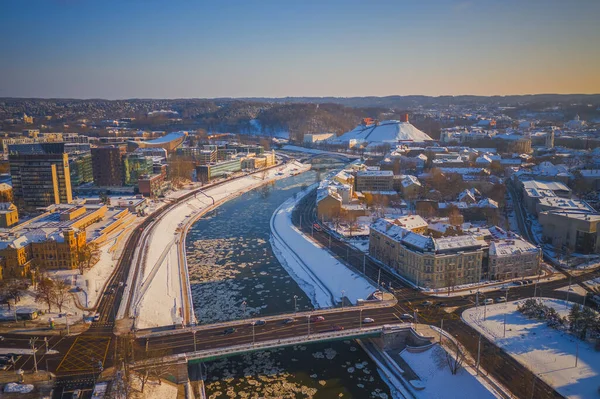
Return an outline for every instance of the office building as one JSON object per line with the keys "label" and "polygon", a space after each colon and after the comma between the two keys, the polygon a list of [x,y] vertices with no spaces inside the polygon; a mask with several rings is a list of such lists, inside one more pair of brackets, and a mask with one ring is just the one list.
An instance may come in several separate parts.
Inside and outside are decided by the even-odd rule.
{"label": "office building", "polygon": [[69,154],[69,164],[71,176],[71,182],[72,186],[78,186],[82,184],[93,182],[93,170],[92,155],[88,152],[81,153]]}
{"label": "office building", "polygon": [[241,159],[234,159],[225,161],[213,164],[205,165],[200,165],[196,167],[197,177],[199,181],[205,183],[215,178],[219,177],[223,177],[241,170]]}
{"label": "office building", "polygon": [[367,191],[393,191],[393,180],[394,176],[392,171],[371,170],[357,171],[355,182],[356,186],[355,190],[360,192]]}
{"label": "office building", "polygon": [[64,151],[64,143],[34,143],[9,146],[9,158],[10,170],[12,178],[14,199],[18,209],[27,212],[31,212],[41,207],[46,207],[52,204],[71,203],[72,199],[70,172],[68,156]]}
{"label": "office building", "polygon": [[137,185],[138,181],[141,176],[148,175],[153,173],[153,159],[154,158],[137,153],[128,153],[123,158],[123,175],[124,173],[123,181],[125,185]]}
{"label": "office building", "polygon": [[116,146],[105,146],[105,147],[91,148],[92,161],[93,179],[96,186],[106,187],[107,186],[121,186],[123,183],[123,175],[121,158],[122,156],[122,150]]}

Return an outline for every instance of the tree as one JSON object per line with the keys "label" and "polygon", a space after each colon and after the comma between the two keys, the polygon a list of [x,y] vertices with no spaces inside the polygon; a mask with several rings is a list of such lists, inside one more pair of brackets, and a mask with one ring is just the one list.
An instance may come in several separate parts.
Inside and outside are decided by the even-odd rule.
{"label": "tree", "polygon": [[453,341],[443,336],[439,346],[434,346],[436,361],[438,368],[443,369],[447,366],[452,375],[456,375],[466,361],[466,357],[459,345],[457,341]]}
{"label": "tree", "polygon": [[105,205],[110,206],[111,202],[111,200],[106,191],[100,193],[99,198],[100,198],[100,202]]}
{"label": "tree", "polygon": [[183,186],[186,182],[191,180],[194,169],[194,164],[193,160],[188,157],[181,156],[175,155],[171,155],[168,162],[168,175],[174,187],[179,187]]}
{"label": "tree", "polygon": [[54,283],[54,290],[53,299],[54,303],[58,308],[60,313],[62,313],[62,309],[65,303],[69,297],[69,293],[71,288],[70,285],[63,280],[59,280]]}
{"label": "tree", "polygon": [[99,247],[97,243],[92,241],[86,243],[78,249],[77,254],[77,263],[80,274],[83,274],[87,270],[88,270],[99,261],[100,256],[100,252]]}
{"label": "tree", "polygon": [[569,327],[570,331],[577,332],[578,330],[578,326],[581,319],[581,306],[578,304],[574,304],[569,313],[568,318],[570,324]]}
{"label": "tree", "polygon": [[0,296],[4,301],[10,305],[10,300],[14,301],[15,304],[19,302],[24,291],[28,288],[30,284],[27,279],[9,279],[1,282],[0,285]]}
{"label": "tree", "polygon": [[54,281],[46,277],[41,280],[38,284],[35,293],[35,301],[39,303],[45,303],[48,308],[48,312],[51,312],[51,306],[54,302],[55,289],[54,288]]}

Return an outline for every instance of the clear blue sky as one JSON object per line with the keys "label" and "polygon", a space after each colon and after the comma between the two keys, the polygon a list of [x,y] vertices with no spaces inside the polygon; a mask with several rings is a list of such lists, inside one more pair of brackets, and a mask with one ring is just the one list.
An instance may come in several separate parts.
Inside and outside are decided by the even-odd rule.
{"label": "clear blue sky", "polygon": [[564,93],[600,93],[600,0],[481,0],[463,1],[441,0],[414,1],[260,0],[231,1],[75,0],[0,0],[0,96],[36,97],[119,98],[242,97],[406,95]]}

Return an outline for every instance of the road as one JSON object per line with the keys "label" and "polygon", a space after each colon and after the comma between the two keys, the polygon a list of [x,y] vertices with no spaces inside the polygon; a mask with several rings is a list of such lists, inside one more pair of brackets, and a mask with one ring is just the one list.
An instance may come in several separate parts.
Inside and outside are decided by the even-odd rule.
{"label": "road", "polygon": [[[149,216],[129,237],[116,269],[107,286],[115,289],[114,293],[109,292],[102,297],[98,309],[101,318],[92,324],[87,331],[77,336],[50,338],[53,349],[59,351],[60,355],[44,355],[45,350],[41,345],[37,347],[37,364],[40,369],[48,368],[57,375],[55,398],[66,397],[74,388],[90,390],[102,369],[114,365],[118,358],[116,337],[113,332],[116,314],[123,298],[125,287],[118,282],[125,282],[130,271],[134,254],[144,230],[153,220],[158,218],[171,207],[196,194],[190,192]],[[375,282],[379,282],[397,296],[398,304],[391,308],[365,309],[361,316],[375,319],[375,325],[398,322],[398,316],[405,313],[416,314],[419,322],[437,325],[444,319],[444,329],[456,336],[472,355],[476,355],[477,332],[460,321],[460,313],[467,307],[474,306],[474,296],[439,298],[434,299],[408,286],[399,277],[351,246],[324,231],[312,230],[315,219],[315,192],[305,196],[292,216],[294,223],[342,260]],[[284,326],[280,320],[294,315],[282,315],[281,319],[253,329],[248,325],[241,325],[234,334],[224,336],[222,327],[209,328],[195,334],[184,332],[165,337],[152,338],[148,340],[148,350],[153,352],[184,353],[195,349],[199,350],[267,340],[308,334],[309,325],[302,320]],[[530,387],[514,377],[518,375],[533,381],[534,375],[484,337],[483,346],[482,366],[519,397],[531,397]],[[360,327],[360,314],[354,309],[341,309],[337,312],[325,314],[325,321],[310,324],[310,334],[329,331],[336,326],[347,328]],[[546,282],[542,281],[536,286],[516,287],[510,290],[510,300],[533,296],[534,290],[544,296],[566,299],[566,292],[553,291],[567,284],[565,280]],[[535,384],[535,398],[553,398],[560,397],[550,386],[538,380]],[[22,356],[16,366],[27,370],[33,369],[33,356]],[[585,273],[573,279],[573,283],[600,276],[600,270]],[[146,351],[146,340],[138,340],[135,345],[137,356],[143,356]],[[444,306],[422,306],[424,300],[432,300],[437,303],[444,302]],[[572,292],[569,298],[575,302],[583,299]],[[491,297],[501,296],[501,291],[487,293]],[[13,342],[13,338],[7,336],[7,342]],[[124,298],[130,303],[131,295]]]}
{"label": "road", "polygon": [[[440,326],[442,322],[445,330],[456,336],[472,357],[476,358],[479,333],[461,321],[460,315],[464,309],[475,305],[475,294],[437,298],[428,296],[408,286],[395,274],[381,267],[379,263],[365,256],[358,250],[324,231],[318,231],[312,228],[315,218],[314,191],[302,200],[293,216],[293,222],[307,234],[311,235],[340,259],[350,264],[361,274],[364,270],[368,278],[375,282],[380,281],[396,295],[398,304],[390,308],[364,309],[361,314],[354,308],[341,310],[334,313],[323,313],[326,321],[310,324],[310,334],[331,331],[336,325],[347,329],[360,327],[361,318],[369,317],[375,320],[373,326],[398,322],[401,314],[416,314],[418,322]],[[194,334],[189,331],[175,332],[171,335],[139,339],[136,343],[136,358],[141,359],[149,357],[226,347],[236,344],[247,344],[292,337],[299,337],[309,334],[307,318],[297,318],[293,324],[286,325],[281,322],[291,314],[269,321],[263,326],[251,327],[249,323],[238,325],[236,331],[228,336],[224,332],[225,327],[206,327]],[[481,366],[514,394],[519,397],[551,398],[562,397],[558,393],[515,360],[482,336],[482,347]],[[532,297],[534,293],[545,296],[566,299],[566,292],[554,290],[567,284],[565,280],[545,281],[541,279],[535,284],[511,288],[508,293],[510,300]],[[485,296],[493,298],[504,295],[504,291],[497,290],[480,295],[481,301]],[[571,292],[569,300],[583,301],[581,296]],[[427,300],[435,302],[433,306],[426,306],[422,303]]]}

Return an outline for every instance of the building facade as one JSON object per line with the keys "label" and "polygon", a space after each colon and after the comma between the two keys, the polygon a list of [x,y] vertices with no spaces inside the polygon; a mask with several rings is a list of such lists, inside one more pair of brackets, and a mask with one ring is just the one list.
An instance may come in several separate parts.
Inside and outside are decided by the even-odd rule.
{"label": "building facade", "polygon": [[241,171],[241,159],[234,159],[225,161],[213,164],[205,165],[200,165],[196,167],[197,177],[199,181],[205,183],[215,178],[225,176],[229,174]]}
{"label": "building facade", "polygon": [[123,181],[125,185],[137,185],[138,181],[141,176],[148,175],[153,173],[153,158],[135,153],[128,153],[123,158]]}
{"label": "building facade", "polygon": [[45,207],[52,204],[67,203],[72,203],[72,196],[69,164],[67,155],[64,151],[64,143],[35,143],[9,146],[9,159],[15,203],[19,209],[28,212],[32,212],[41,207]]}
{"label": "building facade", "polygon": [[357,171],[355,182],[356,188],[355,186],[356,191],[393,191],[393,178],[394,176],[392,171],[371,170]]}
{"label": "building facade", "polygon": [[96,186],[104,187],[117,186],[123,185],[123,175],[121,158],[122,156],[122,150],[116,146],[104,146],[104,147],[91,148],[92,161],[93,179]]}

